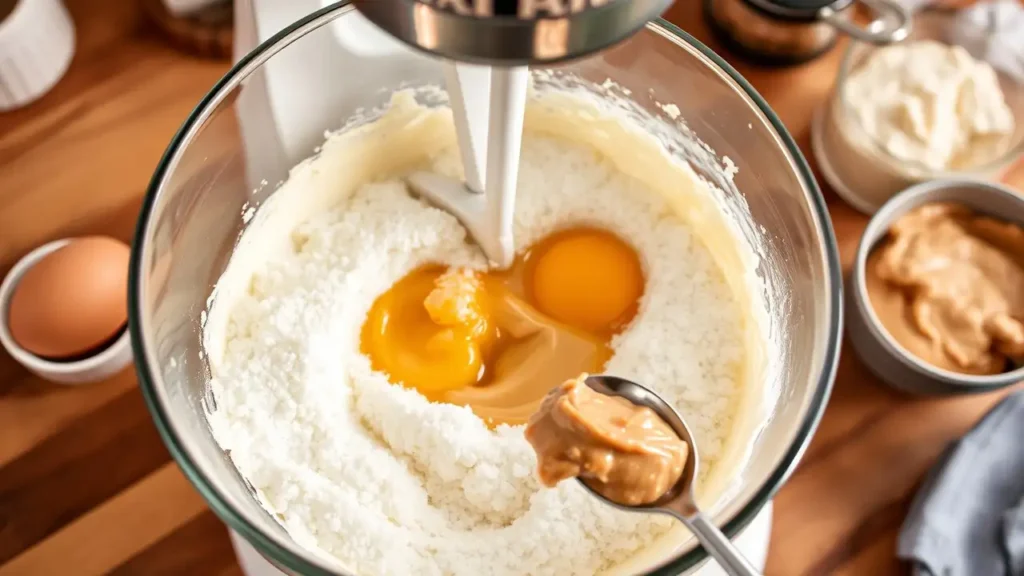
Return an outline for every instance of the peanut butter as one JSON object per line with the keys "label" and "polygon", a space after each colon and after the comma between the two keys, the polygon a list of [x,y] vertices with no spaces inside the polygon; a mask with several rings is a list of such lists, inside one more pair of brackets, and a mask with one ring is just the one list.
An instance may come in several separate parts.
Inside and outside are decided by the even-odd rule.
{"label": "peanut butter", "polygon": [[570,378],[581,370],[600,370],[610,355],[606,348],[582,331],[551,321],[526,302],[508,292],[492,291],[501,297],[493,299],[493,316],[504,329],[504,339],[499,344],[490,379],[482,386],[472,386],[449,392],[446,399],[452,403],[471,406],[475,413],[489,422],[496,423],[523,424],[537,410],[552,383]]}
{"label": "peanut butter", "polygon": [[524,434],[538,456],[538,474],[542,483],[550,488],[565,479],[579,477],[589,487],[616,503],[631,506],[653,503],[663,496],[680,478],[689,452],[689,446],[650,408],[635,405],[624,398],[605,395],[590,388],[585,382],[586,374],[569,380],[550,392],[528,424]]}
{"label": "peanut butter", "polygon": [[953,203],[931,203],[917,208],[901,218],[891,227],[888,240],[867,259],[866,286],[871,304],[882,324],[893,338],[914,355],[936,367],[964,374],[984,375],[1004,372],[1024,362],[1024,228],[976,214],[965,206]]}

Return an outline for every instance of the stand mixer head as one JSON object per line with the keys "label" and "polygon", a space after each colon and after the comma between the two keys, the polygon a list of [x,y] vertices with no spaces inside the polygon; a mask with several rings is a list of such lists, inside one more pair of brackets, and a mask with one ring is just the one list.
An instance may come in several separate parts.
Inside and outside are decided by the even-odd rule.
{"label": "stand mixer head", "polygon": [[662,13],[673,0],[355,0],[354,5],[364,16],[395,37],[414,47],[455,61],[507,66],[552,63],[584,56],[609,47],[631,36]]}

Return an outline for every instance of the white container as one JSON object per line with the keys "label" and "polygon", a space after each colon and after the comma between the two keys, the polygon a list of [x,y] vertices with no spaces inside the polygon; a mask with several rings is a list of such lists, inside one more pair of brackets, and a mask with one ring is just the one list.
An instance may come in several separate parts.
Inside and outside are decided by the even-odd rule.
{"label": "white container", "polygon": [[11,270],[0,285],[0,343],[14,359],[27,369],[41,378],[57,383],[73,385],[90,383],[103,380],[118,373],[132,361],[132,353],[129,332],[126,328],[114,342],[91,357],[65,362],[44,359],[31,353],[17,344],[9,330],[8,308],[15,289],[22,276],[34,265],[51,253],[67,245],[72,240],[62,239],[45,244],[34,250],[21,259]]}
{"label": "white container", "polygon": [[75,51],[75,31],[73,22],[61,0],[17,0],[13,10],[4,18],[0,15],[0,112],[12,110],[26,105],[43,96],[63,77],[69,66]]}

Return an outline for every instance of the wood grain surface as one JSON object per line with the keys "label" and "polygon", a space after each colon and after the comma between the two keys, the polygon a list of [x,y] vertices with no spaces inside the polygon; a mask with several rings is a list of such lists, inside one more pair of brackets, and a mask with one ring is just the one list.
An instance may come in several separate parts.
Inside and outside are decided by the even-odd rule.
{"label": "wood grain surface", "polygon": [[[178,470],[155,432],[130,369],[107,381],[87,387],[62,387],[34,378],[5,355],[0,359],[0,576],[31,574],[240,574],[225,529]],[[195,103],[227,68],[226,64],[186,56],[171,49],[131,0],[67,0],[79,33],[77,52],[69,72],[50,94],[26,108],[0,116],[0,275],[32,247],[57,238],[95,232],[129,239],[146,184],[163,149]],[[768,574],[901,574],[906,571],[894,558],[895,536],[916,486],[943,447],[966,430],[1000,397],[999,393],[959,399],[911,399],[888,390],[871,376],[845,346],[836,386],[822,424],[799,469],[778,495]],[[830,90],[842,46],[818,60],[797,68],[774,71],[747,66],[726,55],[766,97],[806,152],[811,112]],[[826,191],[844,267],[848,269],[866,219]],[[699,16],[699,1],[679,0],[667,17],[713,46]],[[1007,179],[1024,185],[1024,170],[1019,165]]]}

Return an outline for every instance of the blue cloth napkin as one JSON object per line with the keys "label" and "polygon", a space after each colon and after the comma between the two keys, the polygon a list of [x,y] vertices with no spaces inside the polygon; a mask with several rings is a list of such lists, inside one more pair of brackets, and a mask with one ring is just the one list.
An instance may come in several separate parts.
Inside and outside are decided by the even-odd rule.
{"label": "blue cloth napkin", "polygon": [[1011,394],[994,408],[964,437],[947,448],[921,487],[902,526],[897,548],[897,556],[914,564],[914,574],[922,576],[1024,576],[1024,390]]}

